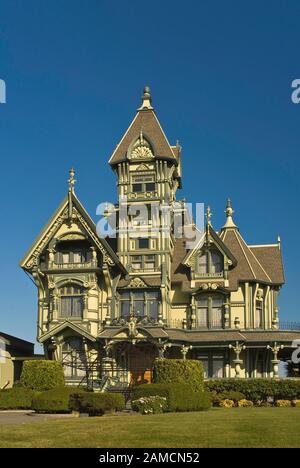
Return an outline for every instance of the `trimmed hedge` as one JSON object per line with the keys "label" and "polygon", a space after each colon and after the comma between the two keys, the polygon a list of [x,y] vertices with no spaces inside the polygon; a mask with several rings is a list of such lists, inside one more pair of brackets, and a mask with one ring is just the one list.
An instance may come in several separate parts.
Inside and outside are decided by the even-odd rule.
{"label": "trimmed hedge", "polygon": [[177,383],[187,384],[195,391],[203,391],[204,386],[203,385],[204,377],[203,366],[201,362],[197,360],[169,359],[156,359],[154,366],[154,383],[162,384]]}
{"label": "trimmed hedge", "polygon": [[33,398],[36,396],[37,392],[33,391],[33,390],[21,387],[14,387],[10,389],[0,390],[0,410],[8,410],[27,409],[31,409],[32,403]]}
{"label": "trimmed hedge", "polygon": [[294,400],[300,398],[300,380],[284,379],[275,380],[271,379],[219,379],[217,380],[210,380],[205,382],[204,386],[206,391],[214,392],[217,394],[227,392],[240,392],[244,395],[246,399],[250,400],[256,403],[260,401],[266,402],[270,399],[276,400]]}
{"label": "trimmed hedge", "polygon": [[121,411],[125,409],[125,402],[123,394],[113,393],[81,393],[83,394],[72,395],[70,401],[70,405],[71,409],[78,411],[82,413],[87,413],[91,416],[97,416],[102,415],[107,412],[117,411]]}
{"label": "trimmed hedge", "polygon": [[49,390],[56,387],[63,386],[65,382],[62,364],[56,361],[40,360],[41,361],[28,360],[24,361],[21,376],[20,383],[25,387],[30,388],[37,391],[44,391]]}
{"label": "trimmed hedge", "polygon": [[72,409],[70,403],[71,397],[79,396],[86,391],[77,387],[57,387],[50,390],[41,393],[33,399],[32,403],[32,407],[36,412],[43,413],[69,413]]}
{"label": "trimmed hedge", "polygon": [[157,396],[165,397],[167,399],[168,411],[174,412],[193,411],[199,411],[208,410],[211,406],[211,395],[207,392],[194,392],[189,385],[185,384],[172,383],[170,384],[146,384],[137,386],[133,389],[132,400],[137,400],[142,397]]}

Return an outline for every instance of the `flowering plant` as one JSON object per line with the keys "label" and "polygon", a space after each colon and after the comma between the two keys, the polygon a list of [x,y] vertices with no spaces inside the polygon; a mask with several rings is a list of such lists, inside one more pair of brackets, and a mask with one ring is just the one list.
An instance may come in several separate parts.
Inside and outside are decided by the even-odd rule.
{"label": "flowering plant", "polygon": [[238,407],[251,407],[253,406],[253,402],[251,400],[243,399],[239,401],[238,402]]}
{"label": "flowering plant", "polygon": [[220,407],[229,408],[231,408],[235,406],[235,402],[233,400],[227,399],[225,399],[220,402]]}
{"label": "flowering plant", "polygon": [[287,407],[291,406],[291,401],[289,400],[277,400],[276,402],[276,406],[279,407]]}
{"label": "flowering plant", "polygon": [[133,409],[141,413],[142,414],[156,414],[163,413],[167,408],[167,400],[165,397],[157,396],[151,396],[147,397],[142,397],[137,400],[132,401],[132,405]]}

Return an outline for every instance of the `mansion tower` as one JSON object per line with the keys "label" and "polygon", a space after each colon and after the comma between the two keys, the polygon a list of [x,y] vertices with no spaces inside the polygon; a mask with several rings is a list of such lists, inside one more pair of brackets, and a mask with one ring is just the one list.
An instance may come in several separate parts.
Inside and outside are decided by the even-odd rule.
{"label": "mansion tower", "polygon": [[230,200],[227,201],[225,223],[218,232],[212,228],[210,208],[206,209],[206,222],[202,233],[198,230],[189,213],[185,202],[178,197],[182,179],[181,148],[179,144],[170,145],[153,108],[150,90],[146,87],[136,115],[109,159],[109,163],[117,179],[118,203],[104,211],[105,222],[115,228],[112,236],[103,237],[75,194],[75,172],[71,170],[67,195],[22,261],[20,266],[32,276],[38,291],[38,340],[44,347],[46,357],[63,362],[67,381],[101,389],[127,386],[151,381],[154,359],[163,357],[202,360],[207,378],[238,377],[278,377],[279,359],[286,359],[289,355],[292,341],[299,337],[300,333],[289,329],[280,322],[278,308],[278,293],[284,282],[284,277],[280,244],[248,245],[236,225]]}

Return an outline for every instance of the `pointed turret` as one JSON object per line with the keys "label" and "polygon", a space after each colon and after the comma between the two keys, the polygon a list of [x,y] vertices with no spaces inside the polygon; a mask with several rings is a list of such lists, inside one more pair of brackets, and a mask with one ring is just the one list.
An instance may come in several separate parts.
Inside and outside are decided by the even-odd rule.
{"label": "pointed turret", "polygon": [[[135,117],[129,127],[116,147],[108,163],[115,168],[120,163],[133,159],[140,160],[147,159],[160,159],[170,161],[178,166],[180,162],[180,151],[179,146],[171,146],[162,128],[152,105],[152,101],[150,89],[147,85],[142,96],[142,104],[138,109]],[[144,145],[143,151],[141,152],[139,142],[142,133]],[[149,148],[145,151],[146,146]],[[138,151],[134,150],[138,147]]]}

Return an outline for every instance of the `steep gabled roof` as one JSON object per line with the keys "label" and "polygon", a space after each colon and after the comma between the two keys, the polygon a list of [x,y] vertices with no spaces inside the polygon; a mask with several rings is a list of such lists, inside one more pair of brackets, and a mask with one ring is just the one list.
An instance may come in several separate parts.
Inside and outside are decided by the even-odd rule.
{"label": "steep gabled roof", "polygon": [[79,215],[79,221],[89,237],[102,253],[105,253],[112,265],[118,265],[123,273],[127,273],[125,268],[121,263],[118,257],[106,240],[98,236],[95,224],[73,191],[71,191],[64,199],[39,235],[35,240],[26,254],[19,264],[24,270],[30,270],[35,263],[37,258],[53,237],[65,220],[65,216],[70,208],[70,204],[76,209]]}
{"label": "steep gabled roof", "polygon": [[130,146],[139,136],[141,131],[151,144],[155,158],[171,160],[178,165],[179,151],[177,147],[171,147],[155,113],[155,112],[151,105],[151,97],[146,87],[143,98],[143,105],[139,108],[135,117],[119,143],[116,147],[109,161],[112,166],[126,160],[127,155],[127,151]]}
{"label": "steep gabled roof", "polygon": [[284,284],[285,280],[281,249],[280,248],[279,244],[275,244],[271,245],[263,245],[249,246],[251,250],[264,268],[268,273],[271,278],[272,282],[276,284]]}
{"label": "steep gabled roof", "polygon": [[227,228],[222,230],[220,236],[222,240],[228,247],[237,260],[237,264],[234,269],[229,270],[229,278],[230,286],[236,288],[238,281],[252,281],[254,280],[266,283],[272,283],[272,279],[267,272],[254,253],[245,242],[237,228]]}
{"label": "steep gabled roof", "polygon": [[222,240],[218,234],[216,233],[211,225],[207,225],[206,230],[202,234],[197,244],[193,249],[188,252],[182,263],[186,264],[193,255],[202,247],[204,242],[207,235],[211,236],[211,237],[214,241],[215,246],[232,261],[232,263],[234,266],[237,262],[235,257],[231,251],[228,247]]}
{"label": "steep gabled roof", "polygon": [[64,330],[68,328],[74,332],[85,337],[86,338],[91,341],[94,342],[96,341],[96,338],[90,334],[87,330],[77,323],[72,322],[68,320],[65,321],[52,328],[43,334],[39,337],[39,343],[43,343],[52,337],[60,333]]}

